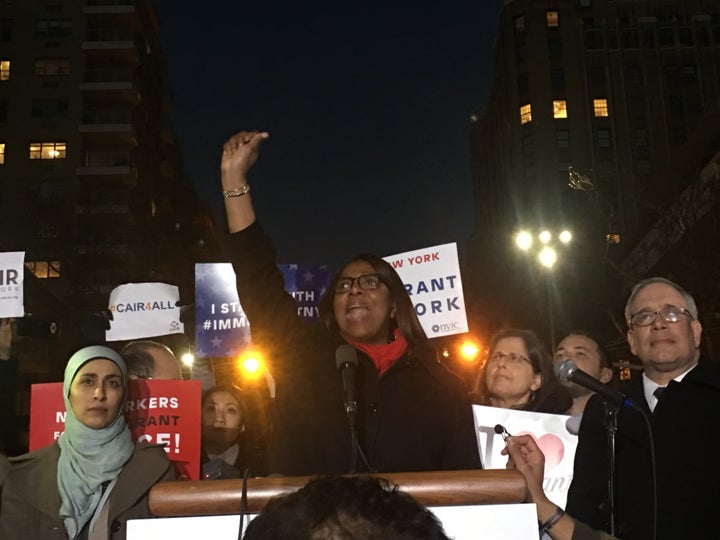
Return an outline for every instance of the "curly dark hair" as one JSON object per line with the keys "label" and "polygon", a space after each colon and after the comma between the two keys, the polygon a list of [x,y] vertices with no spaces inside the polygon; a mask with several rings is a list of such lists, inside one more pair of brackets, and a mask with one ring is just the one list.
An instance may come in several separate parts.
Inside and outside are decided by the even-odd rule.
{"label": "curly dark hair", "polygon": [[371,476],[322,476],[311,479],[301,490],[271,499],[261,513],[249,524],[244,537],[245,540],[271,539],[278,540],[444,540],[448,538],[436,516],[420,504],[412,497],[384,479]]}

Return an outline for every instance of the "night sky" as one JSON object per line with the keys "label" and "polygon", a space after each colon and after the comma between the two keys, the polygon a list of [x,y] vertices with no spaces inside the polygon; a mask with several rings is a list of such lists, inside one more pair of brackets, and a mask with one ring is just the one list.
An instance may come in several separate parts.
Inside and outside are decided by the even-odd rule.
{"label": "night sky", "polygon": [[218,163],[223,142],[239,129],[263,129],[271,133],[250,176],[257,216],[277,243],[280,263],[327,263],[335,267],[354,254],[367,251],[383,256],[443,243],[458,242],[461,249],[474,228],[469,140],[470,116],[480,111],[492,79],[492,49],[501,3],[488,1],[432,2],[426,0],[364,3],[193,2],[186,0],[156,0],[160,15],[162,44],[174,101],[173,124],[183,152],[185,171],[215,216],[222,216]]}

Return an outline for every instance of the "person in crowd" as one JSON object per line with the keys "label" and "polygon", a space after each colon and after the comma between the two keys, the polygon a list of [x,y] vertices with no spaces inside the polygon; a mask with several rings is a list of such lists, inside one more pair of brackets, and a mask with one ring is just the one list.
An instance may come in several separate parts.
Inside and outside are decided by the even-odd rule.
{"label": "person in crowd", "polygon": [[632,290],[625,308],[625,316],[628,326],[627,337],[631,352],[642,362],[643,373],[629,382],[625,394],[641,409],[622,408],[617,415],[617,430],[615,434],[615,467],[614,532],[611,528],[609,496],[608,435],[605,425],[606,407],[599,395],[593,395],[587,403],[580,428],[573,478],[568,494],[567,512],[593,527],[611,532],[626,540],[643,539],[708,538],[717,527],[715,511],[720,495],[720,462],[716,459],[704,459],[698,448],[716,448],[720,443],[720,365],[700,356],[702,330],[695,299],[678,284],[658,276],[640,281]]}
{"label": "person in crowd", "polygon": [[259,515],[249,523],[243,540],[275,539],[280,540],[311,539],[328,540],[344,539],[349,540],[447,540],[446,535],[440,522],[432,512],[421,505],[410,495],[389,484],[386,480],[372,476],[320,476],[312,479],[298,491],[271,499]]}
{"label": "person in crowd", "polygon": [[[260,144],[269,134],[250,131],[237,133],[225,143],[221,164],[222,185],[230,235],[226,239],[226,250],[236,273],[239,299],[251,325],[254,343],[264,350],[277,385],[274,426],[271,447],[271,472],[286,474],[335,474],[363,471],[412,471],[480,468],[480,462],[472,412],[464,383],[439,362],[422,328],[405,287],[392,266],[379,257],[368,253],[356,256],[334,276],[319,306],[321,323],[309,326],[299,317],[296,301],[285,291],[283,277],[276,264],[274,247],[255,216],[247,175],[258,154]],[[349,345],[353,358],[345,362],[338,346]],[[337,359],[347,371],[338,370]],[[357,385],[350,383],[353,373]]]}
{"label": "person in crowd", "polygon": [[612,540],[616,538],[604,532],[592,529],[585,524],[574,519],[555,504],[549,500],[543,488],[545,457],[532,436],[528,435],[507,436],[506,447],[500,452],[508,457],[507,469],[518,469],[525,477],[528,489],[529,500],[536,505],[539,524],[541,533],[546,533],[554,540]]}
{"label": "person in crowd", "polygon": [[16,449],[19,445],[17,438],[17,423],[15,407],[15,388],[19,363],[18,359],[13,356],[12,346],[16,331],[16,320],[12,318],[1,318],[0,323],[0,452],[5,452],[11,455],[15,455]]}
{"label": "person in crowd", "polygon": [[182,367],[178,359],[170,348],[158,342],[149,340],[139,340],[129,342],[119,352],[126,362],[129,378],[135,379],[183,380]]}
{"label": "person in crowd", "polygon": [[563,414],[570,408],[572,401],[569,392],[558,383],[553,371],[552,358],[534,333],[530,330],[518,329],[506,329],[495,334],[491,340],[487,362],[480,371],[473,396],[475,402],[483,405],[544,413]]}
{"label": "person in crowd", "polygon": [[[556,363],[569,359],[581,370],[605,384],[609,384],[613,377],[610,354],[604,346],[589,333],[581,330],[577,330],[570,333],[561,340],[557,347],[555,358]],[[572,417],[566,423],[568,431],[574,434],[578,433],[583,411],[589,399],[593,392],[585,387],[569,381],[564,381],[560,383],[569,391],[573,401],[571,407],[565,412]]]}
{"label": "person in crowd", "polygon": [[[259,462],[260,450],[256,437],[256,433],[245,397],[240,389],[232,385],[216,385],[203,394],[202,405],[202,448],[201,463],[207,471],[205,465],[212,460],[221,460],[233,468],[234,476],[241,476],[245,468],[256,474],[261,467]],[[217,470],[222,474],[223,468],[218,467]]]}
{"label": "person in crowd", "polygon": [[125,539],[127,519],[150,517],[147,493],[158,481],[174,479],[173,469],[162,445],[133,444],[123,413],[128,378],[124,360],[116,351],[104,346],[89,346],[79,350],[70,358],[65,369],[63,392],[66,409],[65,430],[54,444],[14,459],[7,483],[3,490],[0,517],[0,538],[6,540],[34,538],[51,539],[102,538]]}

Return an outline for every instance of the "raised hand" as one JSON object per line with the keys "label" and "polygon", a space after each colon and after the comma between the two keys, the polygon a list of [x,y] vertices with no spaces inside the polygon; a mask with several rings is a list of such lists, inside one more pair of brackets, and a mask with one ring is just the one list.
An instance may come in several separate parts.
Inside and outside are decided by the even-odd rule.
{"label": "raised hand", "polygon": [[224,190],[230,190],[239,188],[247,184],[247,173],[257,159],[261,142],[269,137],[268,132],[250,131],[242,131],[232,136],[224,145],[221,160],[222,181]]}

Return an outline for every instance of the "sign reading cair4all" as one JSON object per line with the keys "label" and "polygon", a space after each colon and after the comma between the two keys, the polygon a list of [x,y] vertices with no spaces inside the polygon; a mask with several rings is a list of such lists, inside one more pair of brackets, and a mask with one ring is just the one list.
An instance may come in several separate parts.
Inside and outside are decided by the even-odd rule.
{"label": "sign reading cair4all", "polygon": [[[201,391],[200,381],[140,380],[129,380],[128,397],[125,404],[125,415],[133,440],[165,445],[165,450],[174,467],[177,479],[200,480],[200,457]],[[62,392],[63,383],[32,384],[31,393],[29,450],[33,451],[53,443],[64,430],[65,408]]]}

